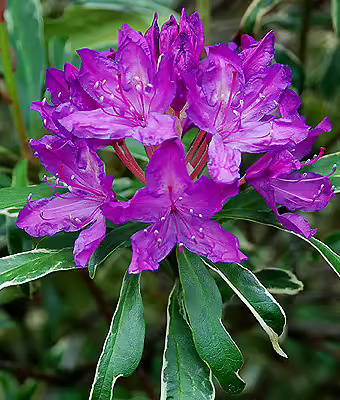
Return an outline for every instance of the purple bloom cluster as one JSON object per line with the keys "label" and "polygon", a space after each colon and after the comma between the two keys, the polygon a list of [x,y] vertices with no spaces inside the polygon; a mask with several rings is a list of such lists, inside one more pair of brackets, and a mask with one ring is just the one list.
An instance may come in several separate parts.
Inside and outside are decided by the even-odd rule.
{"label": "purple bloom cluster", "polygon": [[[106,218],[117,224],[139,221],[150,225],[131,237],[133,254],[129,272],[138,273],[144,270],[155,270],[176,244],[216,262],[241,262],[246,258],[239,249],[239,240],[211,218],[220,210],[228,199],[237,195],[242,184],[249,183],[262,195],[284,227],[309,238],[316,232],[302,216],[292,213],[279,213],[278,204],[292,211],[314,212],[323,209],[335,195],[329,177],[303,171],[304,167],[317,162],[323,153],[309,161],[301,161],[311,150],[319,135],[332,129],[327,117],[313,130],[298,112],[301,102],[299,97],[291,88],[291,70],[286,66],[274,63],[274,32],[269,32],[259,43],[247,35],[243,36],[240,48],[234,43],[204,47],[204,33],[202,21],[197,13],[189,17],[184,9],[179,24],[173,16],[159,29],[157,15],[145,36],[124,25],[120,31],[117,51],[99,52],[87,49],[78,50],[82,63],[80,70],[68,63],[63,70],[48,69],[46,79],[46,86],[51,95],[51,105],[45,100],[31,105],[41,115],[45,128],[54,135],[31,141],[31,148],[55,180],[46,177],[46,183],[68,190],[46,199],[29,202],[19,215],[18,225],[34,237],[50,236],[62,231],[81,231],[74,248],[76,266],[85,267],[106,233]],[[117,201],[113,188],[113,177],[106,177],[104,164],[98,155],[98,149],[112,145],[120,159],[146,187],[139,190],[131,200],[126,202]],[[143,144],[150,160],[145,173],[130,152],[125,138],[133,138]],[[242,153],[263,153],[262,157],[241,176],[240,171]],[[199,128],[199,133],[187,153],[180,139],[191,127]],[[199,177],[207,164],[210,176]]]}

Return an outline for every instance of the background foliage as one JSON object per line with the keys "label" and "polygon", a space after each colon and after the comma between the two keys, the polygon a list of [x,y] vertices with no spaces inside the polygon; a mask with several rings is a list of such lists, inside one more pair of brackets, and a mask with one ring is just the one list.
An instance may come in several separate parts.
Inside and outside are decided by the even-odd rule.
{"label": "background foliage", "polygon": [[[276,400],[287,399],[309,399],[332,400],[338,398],[340,391],[340,286],[336,276],[317,252],[304,242],[272,227],[238,219],[225,225],[241,239],[241,246],[250,258],[245,266],[254,271],[265,269],[256,276],[269,284],[271,268],[279,268],[294,273],[299,279],[291,282],[290,294],[283,294],[279,286],[271,289],[285,310],[288,322],[282,346],[290,358],[281,358],[274,352],[266,335],[243,303],[231,291],[220,276],[216,275],[223,297],[223,322],[244,355],[245,363],[241,373],[247,382],[246,390],[237,398]],[[87,400],[100,352],[119,296],[121,282],[131,257],[131,250],[120,240],[114,253],[98,252],[91,266],[93,275],[97,264],[102,263],[91,281],[87,271],[73,270],[51,274],[37,281],[19,286],[5,287],[0,293],[0,399],[17,400]],[[277,32],[276,60],[292,67],[294,87],[303,97],[303,112],[309,124],[315,126],[326,115],[330,115],[334,132],[322,135],[317,145],[327,147],[327,153],[337,152],[340,138],[340,6],[339,1],[307,0],[211,1],[211,19],[206,0],[198,3],[209,30],[208,39],[210,43],[226,42],[239,38],[241,32],[252,34],[258,39],[271,29]],[[154,11],[159,11],[161,23],[184,6],[191,12],[198,6],[192,1],[164,0],[61,0],[8,0],[8,28],[15,61],[15,73],[24,123],[29,137],[40,137],[44,132],[41,122],[29,108],[30,103],[44,96],[44,77],[46,65],[61,68],[65,61],[80,63],[75,50],[82,47],[105,49],[116,46],[117,31],[123,23],[128,23],[135,29],[145,31],[152,19]],[[133,376],[119,379],[114,398],[139,400],[159,398],[167,303],[172,284],[167,266],[163,265],[157,273],[144,272],[141,284],[146,324],[146,338],[142,361]],[[38,166],[19,159],[19,142],[9,107],[9,94],[3,79],[4,59],[0,71],[0,187],[23,187],[29,183],[36,183]],[[34,243],[26,234],[16,228],[13,216],[7,209],[0,217],[0,257],[38,247],[28,262],[39,262],[43,271],[47,256],[65,263],[57,269],[67,269],[72,256],[70,250],[55,250],[50,254],[39,253],[39,248],[63,248],[66,239],[64,234]],[[312,221],[319,229],[317,237],[340,253],[340,203],[334,200],[326,209],[313,215]],[[108,173],[117,175],[116,190],[123,196],[130,196],[138,185],[111,152],[103,152],[102,157],[108,161]],[[0,197],[1,209],[9,202],[20,207],[20,200],[12,190],[12,198]],[[38,197],[47,196],[49,188],[41,184],[33,195]],[[127,239],[135,227],[129,227],[120,234]],[[216,399],[224,399],[226,394],[217,391]],[[179,315],[172,303],[169,312]],[[179,295],[174,288],[172,300]],[[250,157],[244,161],[249,164],[254,160]]]}

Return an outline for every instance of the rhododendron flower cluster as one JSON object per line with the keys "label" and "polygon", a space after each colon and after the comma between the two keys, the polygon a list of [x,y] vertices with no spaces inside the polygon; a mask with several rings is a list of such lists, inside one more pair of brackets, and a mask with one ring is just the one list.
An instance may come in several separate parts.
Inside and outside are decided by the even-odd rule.
{"label": "rhododendron flower cluster", "polygon": [[[47,71],[46,86],[51,95],[51,104],[44,100],[33,104],[31,109],[39,111],[46,129],[54,135],[31,141],[31,148],[50,174],[55,177],[55,184],[47,177],[46,182],[58,190],[54,197],[29,202],[19,215],[18,225],[34,237],[50,236],[62,231],[81,231],[74,248],[75,263],[84,268],[105,236],[107,218],[117,225],[136,220],[150,225],[131,236],[133,254],[129,273],[138,273],[144,270],[155,270],[175,246],[184,247],[215,262],[241,263],[246,257],[239,249],[239,240],[212,219],[228,200],[239,193],[247,183],[253,186],[264,198],[284,227],[309,238],[316,232],[304,218],[293,211],[311,212],[323,209],[335,195],[329,177],[303,171],[305,167],[317,162],[325,150],[311,160],[302,160],[310,151],[318,135],[331,130],[330,120],[326,117],[314,130],[298,112],[301,102],[299,97],[291,88],[291,69],[274,61],[274,33],[270,32],[258,42],[248,35],[243,35],[240,48],[234,43],[204,47],[204,33],[202,21],[197,13],[189,17],[184,9],[179,24],[173,16],[159,29],[156,15],[151,27],[144,35],[125,25],[120,30],[117,51],[102,52],[86,49],[78,50],[82,63],[80,70],[67,63],[62,71],[51,68]],[[99,150],[111,145],[121,160],[144,185],[129,201],[118,201],[113,189],[113,177],[105,176],[105,166],[98,154]],[[132,155],[126,143],[126,138],[133,138],[144,145],[149,159],[145,172]],[[242,153],[263,154],[241,177]],[[198,128],[198,133],[191,146],[186,150],[181,139],[193,127]],[[282,212],[278,205],[283,206],[291,212]]]}

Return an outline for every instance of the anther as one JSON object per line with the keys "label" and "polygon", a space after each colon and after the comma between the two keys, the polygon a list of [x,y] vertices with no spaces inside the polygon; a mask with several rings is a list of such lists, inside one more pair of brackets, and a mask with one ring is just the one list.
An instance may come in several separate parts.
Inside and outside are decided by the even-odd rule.
{"label": "anther", "polygon": [[81,221],[77,216],[75,219],[75,222],[80,223],[81,223]]}
{"label": "anther", "polygon": [[105,85],[107,81],[105,78],[102,82],[102,85]]}
{"label": "anther", "polygon": [[192,209],[188,210],[190,211],[190,214],[194,214],[194,210]]}
{"label": "anther", "polygon": [[42,105],[45,105],[47,101],[47,99],[45,98],[43,98],[42,103]]}
{"label": "anther", "polygon": [[155,229],[154,234],[156,237],[159,233],[159,231],[157,230],[156,231]]}
{"label": "anther", "polygon": [[28,196],[27,200],[30,201],[32,200],[33,195],[31,192]]}
{"label": "anther", "polygon": [[70,192],[72,191],[72,186],[68,185],[67,187]]}
{"label": "anther", "polygon": [[200,216],[198,217],[203,218],[203,215],[201,214],[198,215]]}
{"label": "anther", "polygon": [[194,235],[190,238],[194,241],[196,240],[196,237]]}
{"label": "anther", "polygon": [[59,100],[62,94],[62,92],[60,91],[57,96],[59,98]]}
{"label": "anther", "polygon": [[157,241],[159,244],[159,246],[162,242],[162,239],[160,238],[158,238]]}
{"label": "anther", "polygon": [[132,106],[129,107],[130,111],[134,111],[136,109]]}
{"label": "anther", "polygon": [[303,180],[304,179],[307,177],[307,173],[303,173],[302,176]]}
{"label": "anther", "polygon": [[332,168],[334,171],[337,169],[337,164],[334,164]]}
{"label": "anther", "polygon": [[47,119],[44,119],[43,122],[44,125],[48,124],[47,123]]}
{"label": "anther", "polygon": [[146,85],[146,86],[150,88],[153,88],[153,84],[149,83]]}
{"label": "anther", "polygon": [[201,228],[203,227],[199,228],[199,232],[202,233],[203,232],[203,228]]}
{"label": "anther", "polygon": [[179,246],[180,248],[184,246],[185,245],[181,242],[180,241]]}
{"label": "anther", "polygon": [[237,110],[233,110],[233,112],[237,118],[239,116],[239,112]]}
{"label": "anther", "polygon": [[183,197],[181,196],[178,198],[181,202],[183,199]]}
{"label": "anther", "polygon": [[99,81],[96,81],[94,87],[96,89],[99,87],[100,83]]}
{"label": "anther", "polygon": [[138,92],[140,92],[142,90],[142,86],[139,84],[138,83],[135,87]]}
{"label": "anther", "polygon": [[144,229],[144,233],[146,233],[147,235],[148,231],[147,229],[146,229]]}
{"label": "anther", "polygon": [[240,101],[240,105],[242,108],[244,104],[244,100],[242,98]]}
{"label": "anther", "polygon": [[70,179],[73,180],[75,179],[75,175],[71,175]]}
{"label": "anther", "polygon": [[104,102],[104,95],[100,96],[100,101],[103,102]]}
{"label": "anther", "polygon": [[46,144],[45,147],[47,150],[51,150],[53,148],[48,144]]}
{"label": "anther", "polygon": [[259,97],[262,99],[266,98],[266,97],[263,93],[259,93]]}
{"label": "anther", "polygon": [[141,80],[139,76],[135,75],[137,76],[134,76],[134,78],[136,81],[140,81]]}
{"label": "anther", "polygon": [[161,221],[165,221],[166,217],[162,216],[164,217],[161,217]]}

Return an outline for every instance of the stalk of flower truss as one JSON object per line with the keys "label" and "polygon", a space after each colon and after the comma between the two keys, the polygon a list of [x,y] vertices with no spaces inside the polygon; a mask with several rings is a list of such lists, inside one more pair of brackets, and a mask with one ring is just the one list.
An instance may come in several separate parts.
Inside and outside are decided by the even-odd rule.
{"label": "stalk of flower truss", "polygon": [[186,157],[183,146],[179,140],[165,142],[154,154],[146,170],[146,187],[138,191],[131,201],[124,205],[123,209],[106,204],[103,210],[106,216],[119,223],[125,223],[129,221],[138,221],[152,224],[149,227],[135,234],[131,237],[133,253],[132,261],[129,269],[129,273],[139,273],[143,270],[157,270],[160,263],[170,252],[177,243],[180,249],[184,247],[215,262],[240,262],[247,258],[239,251],[239,241],[234,235],[224,230],[217,222],[210,220],[222,207],[227,199],[238,194],[238,183],[228,185],[216,183],[207,177],[203,177],[194,183],[190,178],[186,164]]}

